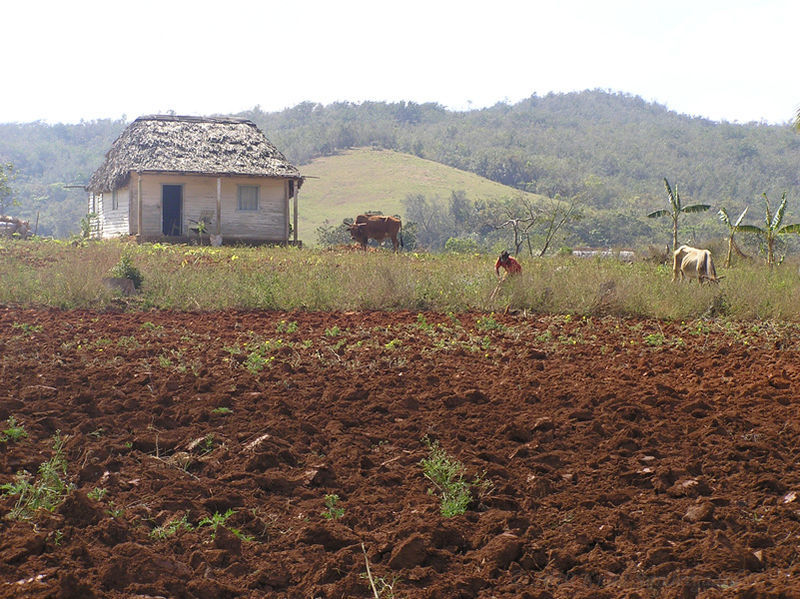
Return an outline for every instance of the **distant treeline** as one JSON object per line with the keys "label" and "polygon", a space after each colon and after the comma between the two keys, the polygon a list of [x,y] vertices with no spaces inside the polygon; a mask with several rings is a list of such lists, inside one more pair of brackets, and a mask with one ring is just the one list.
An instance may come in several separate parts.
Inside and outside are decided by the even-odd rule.
{"label": "distant treeline", "polygon": [[[724,236],[725,230],[715,218],[719,206],[737,214],[749,204],[748,219],[761,219],[762,192],[776,198],[786,191],[790,199],[787,223],[800,211],[800,136],[788,124],[780,126],[758,123],[738,124],[685,116],[631,95],[594,90],[576,93],[533,96],[520,102],[464,112],[449,111],[437,104],[368,102],[322,105],[308,102],[280,112],[267,113],[257,108],[237,115],[253,120],[291,161],[299,165],[349,147],[372,146],[404,152],[472,172],[507,185],[551,197],[569,198],[582,195],[589,217],[573,230],[573,242],[589,245],[622,245],[638,243],[652,235],[654,243],[665,244],[670,237],[666,223],[644,220],[645,213],[665,205],[664,176],[677,186],[685,203],[711,203],[713,210],[681,221],[688,238]],[[63,189],[62,184],[85,184],[113,141],[127,123],[124,118],[69,125],[49,125],[42,123],[0,125],[0,162],[15,164],[21,204],[18,214],[32,216],[41,211],[39,233],[63,235],[76,229],[86,207],[83,192]]]}

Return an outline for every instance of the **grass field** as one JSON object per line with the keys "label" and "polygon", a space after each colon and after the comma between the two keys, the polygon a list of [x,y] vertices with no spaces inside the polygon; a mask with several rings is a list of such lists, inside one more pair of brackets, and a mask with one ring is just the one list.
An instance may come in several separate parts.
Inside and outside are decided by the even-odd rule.
{"label": "grass field", "polygon": [[[699,286],[695,283],[673,284],[669,267],[646,262],[626,264],[609,259],[579,259],[571,257],[522,258],[524,274],[503,284],[495,296],[494,256],[414,253],[394,254],[385,249],[365,253],[344,248],[337,250],[282,248],[208,247],[153,244],[138,245],[121,241],[93,242],[80,247],[52,241],[0,241],[0,305],[68,308],[97,308],[207,310],[234,309],[319,310],[431,310],[446,312],[477,311],[523,311],[558,314],[635,316],[674,320],[714,316],[740,320],[797,320],[800,283],[796,266],[788,262],[771,270],[755,263],[719,272],[725,277],[718,285]],[[140,271],[144,281],[137,294],[125,298],[102,283],[124,256]]]}
{"label": "grass field", "polygon": [[388,215],[399,214],[404,217],[403,201],[409,194],[423,194],[430,200],[437,198],[445,202],[453,191],[464,191],[470,200],[482,200],[499,199],[524,195],[533,198],[540,197],[508,187],[473,174],[414,156],[393,151],[361,148],[332,156],[319,158],[301,168],[301,173],[308,178],[300,193],[298,233],[304,244],[313,246],[317,242],[315,231],[327,220],[333,224],[340,224],[345,217],[354,218],[357,214],[367,211],[378,211]]}

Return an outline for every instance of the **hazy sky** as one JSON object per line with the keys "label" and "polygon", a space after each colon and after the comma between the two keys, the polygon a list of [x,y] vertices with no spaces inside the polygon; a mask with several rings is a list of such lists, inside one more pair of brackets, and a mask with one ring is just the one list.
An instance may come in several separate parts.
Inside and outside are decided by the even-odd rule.
{"label": "hazy sky", "polygon": [[0,41],[0,122],[69,122],[174,111],[178,114],[234,113],[258,106],[272,112],[306,101],[327,104],[338,101],[394,101],[435,102],[452,109],[476,108],[545,94],[597,88],[636,95],[682,113],[725,121],[785,123],[793,118],[800,104],[796,23],[797,0],[498,0],[478,2],[467,0],[323,0],[198,2],[138,0],[134,2],[17,0],[3,5]]}

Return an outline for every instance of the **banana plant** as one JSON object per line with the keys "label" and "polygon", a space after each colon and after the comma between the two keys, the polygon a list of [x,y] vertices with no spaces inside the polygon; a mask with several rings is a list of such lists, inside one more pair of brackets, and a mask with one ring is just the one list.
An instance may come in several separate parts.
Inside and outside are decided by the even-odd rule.
{"label": "banana plant", "polygon": [[720,220],[729,228],[728,247],[724,268],[730,268],[733,249],[741,257],[746,257],[736,244],[734,240],[734,235],[741,223],[748,210],[747,206],[734,223],[732,222],[726,210],[723,206],[718,213]]}
{"label": "banana plant", "polygon": [[735,228],[739,231],[755,234],[760,237],[766,246],[767,250],[766,262],[770,267],[774,265],[775,261],[774,256],[774,248],[775,242],[779,235],[795,233],[800,233],[800,223],[782,225],[787,203],[786,192],[783,192],[781,203],[777,210],[773,215],[770,204],[766,193],[761,194],[765,201],[766,208],[765,213],[765,227],[763,228],[753,225],[739,225]]}
{"label": "banana plant", "polygon": [[685,206],[682,205],[677,185],[673,189],[665,177],[664,182],[668,197],[669,208],[655,211],[646,215],[650,218],[659,218],[665,216],[670,216],[673,223],[673,243],[672,248],[674,252],[677,248],[678,244],[678,220],[681,213],[695,213],[709,210],[711,206],[707,204],[697,204]]}

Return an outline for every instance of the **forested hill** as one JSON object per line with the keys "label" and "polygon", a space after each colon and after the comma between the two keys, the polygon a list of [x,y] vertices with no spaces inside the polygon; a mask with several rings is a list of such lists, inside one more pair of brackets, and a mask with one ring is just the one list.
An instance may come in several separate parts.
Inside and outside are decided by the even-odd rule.
{"label": "forested hill", "polygon": [[[632,95],[593,91],[532,97],[517,103],[464,112],[449,111],[436,104],[365,102],[360,104],[340,103],[324,106],[308,102],[277,113],[264,113],[258,108],[236,115],[252,119],[290,160],[300,165],[349,147],[370,146],[397,150],[462,169],[517,188],[550,196],[571,197],[582,192],[592,207],[639,219],[645,212],[666,206],[663,177],[678,185],[684,203],[708,203],[737,213],[748,204],[754,217],[762,214],[762,191],[777,199],[788,191],[790,212],[800,213],[800,136],[787,125],[721,123],[681,115]],[[41,231],[64,234],[66,228],[75,231],[85,205],[73,205],[80,192],[60,192],[53,184],[85,183],[126,121],[118,120],[82,123],[78,125],[14,124],[0,125],[0,162],[13,162],[19,174],[16,184],[23,205],[18,212],[30,215],[42,209]],[[76,219],[68,223],[56,222],[60,219]]]}

